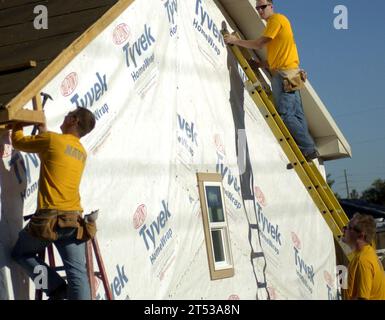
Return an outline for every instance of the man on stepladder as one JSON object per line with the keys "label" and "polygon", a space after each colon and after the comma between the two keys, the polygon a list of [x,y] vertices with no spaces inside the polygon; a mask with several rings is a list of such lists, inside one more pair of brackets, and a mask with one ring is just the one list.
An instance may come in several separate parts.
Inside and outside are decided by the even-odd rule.
{"label": "man on stepladder", "polygon": [[[306,80],[306,75],[303,71],[299,69],[299,58],[290,22],[283,14],[274,13],[273,0],[257,0],[257,4],[256,8],[261,18],[267,21],[267,26],[262,36],[255,40],[243,40],[239,39],[234,35],[229,34],[224,36],[225,43],[234,44],[243,47],[257,50],[267,46],[267,61],[257,62],[253,62],[254,67],[265,67],[269,69],[272,75],[271,83],[273,95],[276,107],[281,117],[307,161],[318,158],[319,154],[311,137],[303,110],[302,102],[299,90],[303,85]],[[292,168],[291,164],[287,168]]]}
{"label": "man on stepladder", "polygon": [[[26,227],[20,232],[18,240],[12,252],[12,256],[24,269],[28,275],[33,280],[37,277],[36,266],[42,266],[47,268],[47,287],[42,289],[51,299],[90,300],[91,296],[90,286],[86,266],[85,241],[94,236],[96,229],[92,230],[84,222],[81,216],[83,210],[80,203],[79,187],[87,156],[86,152],[79,139],[89,133],[95,127],[95,118],[92,112],[84,108],[79,108],[67,114],[61,126],[62,134],[46,131],[45,126],[41,126],[38,136],[24,136],[22,124],[13,124],[12,141],[14,148],[24,152],[37,153],[41,159],[37,210]],[[54,243],[62,259],[68,282],[68,289],[66,283],[57,272],[35,255],[40,252],[51,243]]]}

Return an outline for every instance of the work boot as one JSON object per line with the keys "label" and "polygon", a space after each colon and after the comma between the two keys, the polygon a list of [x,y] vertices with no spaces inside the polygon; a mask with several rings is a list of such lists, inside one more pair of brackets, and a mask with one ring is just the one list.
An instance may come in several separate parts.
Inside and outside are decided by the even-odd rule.
{"label": "work boot", "polygon": [[305,158],[307,162],[309,162],[320,157],[320,155],[318,151],[316,150],[314,150],[314,151],[306,155],[304,155]]}
{"label": "work boot", "polygon": [[[320,156],[319,152],[316,150],[314,150],[314,151],[308,154],[304,155],[306,161],[309,163],[313,160],[316,159],[318,159]],[[290,164],[287,164],[286,168],[289,170],[294,168],[293,164],[289,163]]]}

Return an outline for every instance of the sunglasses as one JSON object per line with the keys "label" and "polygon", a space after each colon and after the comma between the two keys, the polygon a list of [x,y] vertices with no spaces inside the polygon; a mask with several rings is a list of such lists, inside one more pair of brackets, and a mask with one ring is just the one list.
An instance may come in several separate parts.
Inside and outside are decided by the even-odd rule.
{"label": "sunglasses", "polygon": [[262,11],[266,9],[267,7],[271,5],[272,4],[264,4],[266,5],[256,6],[256,9],[257,11],[262,10]]}

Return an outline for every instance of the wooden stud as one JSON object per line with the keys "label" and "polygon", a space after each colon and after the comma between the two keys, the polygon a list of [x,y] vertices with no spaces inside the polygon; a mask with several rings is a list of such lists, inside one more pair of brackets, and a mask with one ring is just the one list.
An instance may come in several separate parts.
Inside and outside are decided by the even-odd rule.
{"label": "wooden stud", "polygon": [[33,109],[33,110],[37,111],[41,111],[43,110],[42,105],[41,97],[40,94],[35,95],[32,99]]}
{"label": "wooden stud", "polygon": [[36,67],[37,65],[36,61],[32,60],[29,61],[13,65],[5,66],[0,66],[0,74],[11,73],[22,70]]}

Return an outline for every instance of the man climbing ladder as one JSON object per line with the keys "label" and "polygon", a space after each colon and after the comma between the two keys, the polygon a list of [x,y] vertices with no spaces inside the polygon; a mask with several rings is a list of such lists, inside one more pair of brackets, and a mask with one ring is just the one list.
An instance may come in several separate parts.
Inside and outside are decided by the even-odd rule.
{"label": "man climbing ladder", "polygon": [[[315,150],[313,154],[306,154],[306,152],[300,149],[297,143],[290,133],[288,128],[281,117],[277,114],[277,110],[268,96],[264,88],[266,86],[261,72],[252,67],[250,61],[251,57],[247,50],[241,50],[236,44],[229,47],[248,79],[245,83],[245,87],[269,126],[290,162],[286,168],[294,168],[312,199],[330,228],[336,241],[339,243],[346,257],[350,260],[349,249],[341,241],[342,231],[349,221],[341,206],[322,175],[315,164],[311,161],[313,156],[317,158],[318,154]],[[230,36],[225,36],[228,34],[227,30],[222,30],[224,38],[238,44],[238,35]],[[301,84],[295,76],[294,80],[288,84],[283,78],[283,85],[290,86]],[[250,42],[258,43],[271,40],[262,38]],[[258,10],[260,11],[268,8],[268,4],[263,4]],[[241,46],[246,44],[249,48],[249,41],[244,42],[240,41]],[[290,89],[289,92],[298,90]]]}
{"label": "man climbing ladder", "polygon": [[[307,161],[318,158],[319,154],[316,148],[313,140],[309,133],[305,116],[303,110],[301,98],[299,90],[305,78],[303,73],[299,69],[299,58],[291,26],[289,20],[282,14],[274,13],[273,0],[258,0],[256,8],[262,19],[267,20],[267,26],[262,36],[255,40],[243,40],[234,35],[228,34],[224,36],[225,43],[232,44],[251,49],[261,49],[267,45],[267,61],[261,62],[255,62],[255,67],[268,67],[272,75],[271,84],[276,107],[282,119],[289,130]],[[288,168],[293,168],[289,164]]]}
{"label": "man climbing ladder", "polygon": [[[35,136],[23,136],[22,124],[13,124],[12,139],[13,146],[17,149],[25,152],[38,153],[41,161],[37,210],[26,227],[20,232],[18,240],[11,255],[24,269],[32,279],[36,279],[35,267],[40,266],[45,266],[48,278],[47,285],[43,290],[51,299],[60,299],[87,300],[92,299],[86,266],[85,241],[93,237],[96,231],[95,225],[87,224],[81,219],[82,208],[80,202],[79,187],[87,156],[84,148],[79,139],[88,133],[95,127],[95,119],[93,113],[86,109],[78,107],[77,109],[67,114],[61,126],[62,134],[51,132],[41,132]],[[68,285],[56,271],[35,255],[52,243],[54,243],[62,259],[67,277]]]}

